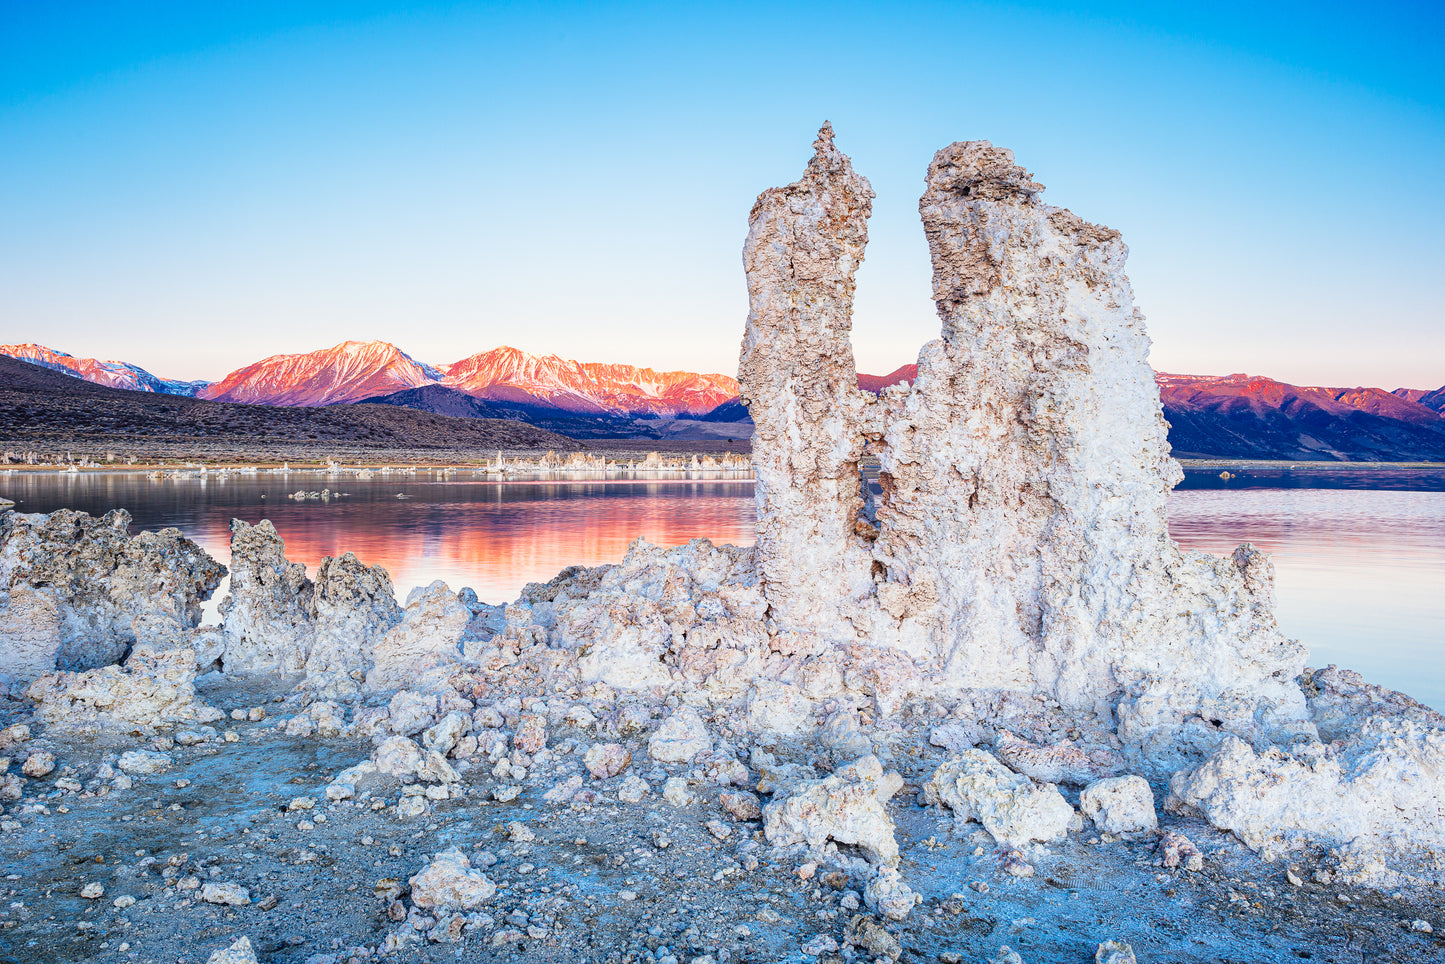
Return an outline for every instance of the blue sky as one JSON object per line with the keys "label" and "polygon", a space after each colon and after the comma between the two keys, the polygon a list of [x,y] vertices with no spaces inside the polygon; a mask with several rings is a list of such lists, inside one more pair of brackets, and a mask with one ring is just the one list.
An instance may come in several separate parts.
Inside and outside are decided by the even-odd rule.
{"label": "blue sky", "polygon": [[420,359],[441,364],[503,343],[591,360],[734,372],[747,304],[739,254],[755,194],[799,175],[822,119],[878,192],[856,309],[855,346],[861,369],[882,373],[909,361],[937,330],[917,201],[931,153],[953,140],[983,138],[1011,148],[1048,188],[1045,200],[1124,231],[1137,300],[1150,321],[1156,368],[1201,373],[1247,371],[1310,384],[1436,387],[1445,382],[1445,17],[1439,4],[842,4],[722,4],[40,3],[0,0],[0,341],[36,341],[77,354],[131,360],[165,377],[216,377],[269,353],[317,349],[350,337],[390,339]]}

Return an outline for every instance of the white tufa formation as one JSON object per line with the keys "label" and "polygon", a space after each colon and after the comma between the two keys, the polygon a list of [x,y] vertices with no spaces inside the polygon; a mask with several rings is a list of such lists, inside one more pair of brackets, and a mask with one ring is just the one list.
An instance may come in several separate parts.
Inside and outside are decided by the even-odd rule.
{"label": "white tufa formation", "polygon": [[193,628],[199,623],[202,605],[227,571],[174,528],[129,536],[130,514],[117,509],[98,519],[75,510],[58,510],[48,514],[0,513],[0,686],[27,681],[56,670],[77,671],[116,664],[135,643]]}
{"label": "white tufa formation", "polygon": [[762,193],[753,208],[743,257],[747,274],[750,306],[740,368],[741,394],[754,420],[753,461],[756,477],[760,579],[770,603],[773,628],[781,632],[815,632],[846,639],[869,627],[847,622],[855,607],[873,592],[867,543],[859,532],[864,503],[858,467],[864,441],[858,430],[864,405],[849,340],[855,273],[862,262],[873,192],[867,180],[854,172],[850,160],[834,147],[831,126],[824,124],[802,180]]}
{"label": "white tufa formation", "polygon": [[[743,394],[755,422],[753,456],[758,478],[758,569],[775,631],[821,633],[832,647],[858,642],[901,650],[920,663],[934,690],[1013,690],[1054,700],[1067,714],[1115,725],[1131,763],[1161,774],[1210,750],[1226,732],[1257,742],[1310,731],[1296,679],[1306,651],[1274,627],[1271,563],[1248,545],[1228,560],[1178,550],[1166,533],[1165,500],[1181,473],[1170,456],[1142,318],[1134,307],[1119,233],[1040,202],[1041,186],[1003,150],[983,141],[952,144],[934,156],[920,207],[932,257],[942,338],[923,347],[916,381],[866,401],[858,390],[848,337],[854,274],[863,255],[871,193],[824,128],[802,180],[762,194],[753,210],[744,256],[752,307],[740,362]],[[860,456],[876,453],[882,491],[870,521],[859,483]]]}

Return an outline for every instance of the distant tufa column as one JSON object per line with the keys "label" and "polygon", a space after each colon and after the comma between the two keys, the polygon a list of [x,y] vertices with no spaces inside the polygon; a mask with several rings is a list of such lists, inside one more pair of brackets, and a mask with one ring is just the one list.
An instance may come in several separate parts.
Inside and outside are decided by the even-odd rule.
{"label": "distant tufa column", "polygon": [[863,403],[849,340],[855,273],[863,259],[873,192],[868,181],[854,172],[850,160],[834,147],[831,125],[824,124],[814,145],[815,153],[799,182],[762,192],[752,210],[744,257],[751,306],[740,363],[741,394],[754,422],[752,454],[755,471],[760,575],[774,629],[783,633],[818,633],[836,641],[857,635],[846,618],[856,603],[872,594],[867,542],[855,532],[863,505],[858,464],[863,445],[859,430]]}

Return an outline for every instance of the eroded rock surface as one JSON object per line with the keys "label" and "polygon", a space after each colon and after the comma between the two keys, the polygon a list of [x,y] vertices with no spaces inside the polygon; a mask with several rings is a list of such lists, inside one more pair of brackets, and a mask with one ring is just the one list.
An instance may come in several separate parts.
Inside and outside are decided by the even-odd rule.
{"label": "eroded rock surface", "polygon": [[[920,208],[931,254],[942,337],[922,348],[917,379],[865,402],[857,389],[849,339],[853,272],[862,258],[872,193],[823,130],[803,180],[759,196],[744,254],[752,306],[741,363],[743,390],[756,426],[753,453],[758,479],[758,570],[775,630],[819,632],[828,648],[865,644],[899,650],[924,666],[929,689],[1003,689],[1043,695],[1076,717],[1113,718],[1131,764],[1161,775],[1205,754],[1229,731],[1258,743],[1310,728],[1295,677],[1304,666],[1304,650],[1274,628],[1271,564],[1248,546],[1228,560],[1179,551],[1166,534],[1165,497],[1180,475],[1169,453],[1141,315],[1134,308],[1120,235],[1039,200],[1043,188],[1006,151],[981,140],[954,144],[934,156]],[[882,493],[868,511],[857,483],[863,452],[877,454]]]}
{"label": "eroded rock surface", "polygon": [[873,592],[868,542],[860,532],[865,503],[857,464],[865,445],[858,428],[864,406],[849,339],[855,274],[862,263],[874,193],[868,181],[853,170],[850,159],[834,146],[832,127],[825,125],[814,144],[815,153],[800,181],[761,193],[751,212],[743,259],[747,274],[750,306],[739,376],[741,391],[754,422],[753,453],[757,504],[760,583],[768,600],[772,625],[781,632],[819,632],[834,640],[852,635],[849,610]]}
{"label": "eroded rock surface", "polygon": [[175,528],[129,536],[129,513],[115,509],[99,519],[78,511],[62,509],[48,514],[0,513],[0,685],[26,681],[56,670],[79,671],[117,663],[131,646],[162,633],[192,629],[199,623],[202,605],[227,571]]}
{"label": "eroded rock surface", "polygon": [[222,717],[221,712],[195,699],[196,658],[193,650],[187,647],[160,648],[142,644],[133,651],[123,665],[108,666],[77,673],[53,673],[42,676],[30,685],[25,696],[36,703],[35,719],[66,728],[92,726],[148,732],[157,727],[188,722],[209,723]]}
{"label": "eroded rock surface", "polygon": [[895,866],[900,858],[892,821],[885,805],[902,786],[903,780],[897,773],[884,771],[877,757],[869,756],[842,767],[822,780],[803,780],[792,785],[763,808],[764,833],[771,844],[786,845],[803,842],[814,848],[822,847],[829,839],[856,845],[869,859],[886,866]]}
{"label": "eroded rock surface", "polygon": [[286,559],[284,542],[268,519],[253,524],[232,520],[232,584],[220,607],[224,648],[219,660],[227,672],[305,674],[308,687],[320,697],[355,697],[362,689],[391,690],[421,681],[411,673],[427,674],[449,653],[451,664],[460,655],[461,633],[471,618],[471,612],[440,582],[413,596],[405,613],[397,604],[390,576],[381,566],[367,566],[350,553],[321,561],[314,581],[307,577],[304,565]]}
{"label": "eroded rock surface", "polygon": [[1202,814],[1214,825],[1231,831],[1270,861],[1311,843],[1339,848],[1342,877],[1375,887],[1445,880],[1445,729],[1424,726],[1406,717],[1372,716],[1347,740],[1326,745],[1318,742],[1257,751],[1239,739],[1228,739],[1199,768],[1176,775],[1171,782],[1169,808]]}
{"label": "eroded rock surface", "polygon": [[947,806],[960,823],[977,820],[999,843],[1014,846],[1034,842],[1047,842],[1061,839],[1067,832],[1075,813],[1054,785],[1038,783],[1026,776],[1012,772],[984,750],[967,750],[940,766],[924,788],[925,802]]}

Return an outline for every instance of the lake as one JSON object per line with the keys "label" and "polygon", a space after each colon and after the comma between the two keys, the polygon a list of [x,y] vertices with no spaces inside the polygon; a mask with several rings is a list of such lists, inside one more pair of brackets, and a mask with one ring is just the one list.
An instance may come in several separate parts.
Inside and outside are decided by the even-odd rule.
{"label": "lake", "polygon": [[[221,561],[228,561],[229,520],[270,518],[286,541],[288,557],[314,568],[324,556],[353,550],[365,563],[386,566],[402,599],[412,587],[443,579],[454,588],[469,586],[490,603],[512,600],[527,581],[546,581],[567,565],[617,562],[635,537],[672,545],[700,536],[741,545],[753,542],[752,482],[741,478],[498,480],[464,470],[362,478],[313,472],[152,479],[138,472],[53,473],[15,472],[0,476],[0,495],[17,501],[17,511],[43,512],[67,506],[98,514],[119,506],[132,512],[135,530],[175,525]],[[1312,650],[1311,666],[1333,662],[1362,672],[1370,681],[1400,689],[1439,709],[1445,709],[1445,662],[1438,656],[1445,639],[1445,472],[1344,470],[1317,472],[1271,469],[1244,471],[1225,481],[1216,469],[1189,472],[1170,500],[1170,530],[1182,547],[1224,554],[1246,540],[1271,553],[1277,569],[1278,622],[1285,633],[1303,640]],[[325,488],[345,494],[327,501],[287,499],[287,493]]]}

